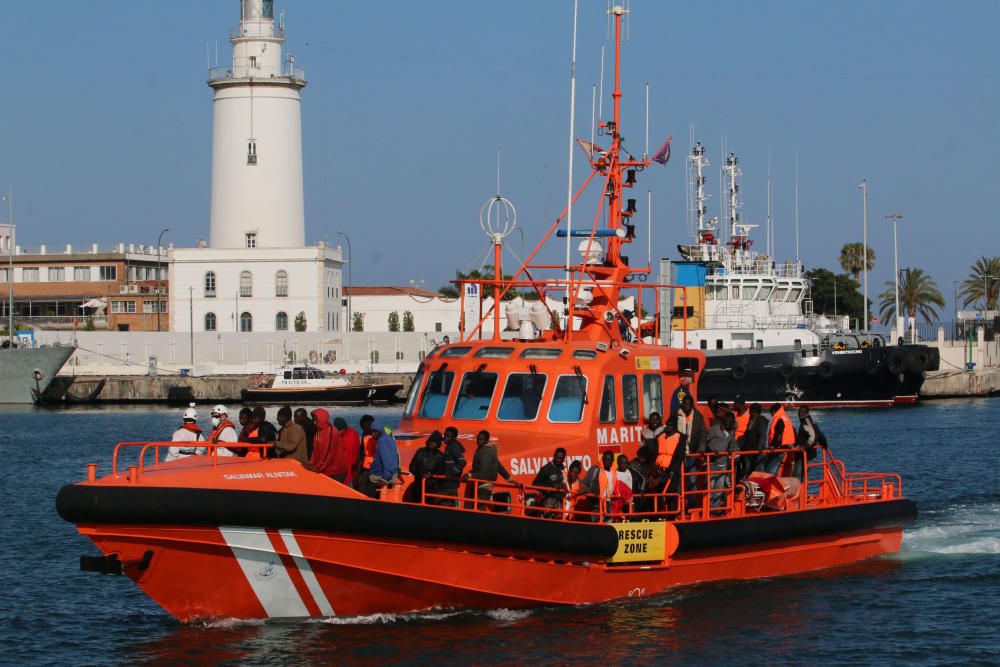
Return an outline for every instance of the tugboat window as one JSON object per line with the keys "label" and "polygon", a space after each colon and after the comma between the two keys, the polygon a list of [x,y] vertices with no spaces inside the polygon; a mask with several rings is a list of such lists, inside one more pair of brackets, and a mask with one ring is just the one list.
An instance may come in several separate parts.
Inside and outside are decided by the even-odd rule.
{"label": "tugboat window", "polygon": [[546,384],[546,376],[541,374],[515,373],[508,376],[496,418],[502,421],[532,421],[536,418]]}
{"label": "tugboat window", "polygon": [[708,345],[706,344],[708,343],[707,339],[702,339],[699,341],[700,345],[700,349],[707,349]]}
{"label": "tugboat window", "polygon": [[644,414],[647,419],[652,412],[663,414],[662,385],[662,380],[659,374],[645,374],[643,377],[643,402]]}
{"label": "tugboat window", "polygon": [[420,402],[421,407],[419,417],[436,419],[443,416],[454,379],[455,373],[448,371],[434,371],[430,375],[422,396]]}
{"label": "tugboat window", "polygon": [[424,366],[421,364],[416,376],[410,386],[407,396],[403,414],[404,418],[412,416],[416,404],[416,400],[424,377]]}
{"label": "tugboat window", "polygon": [[716,349],[723,349],[723,340],[721,339],[716,339]]}
{"label": "tugboat window", "polygon": [[474,356],[480,358],[505,358],[510,356],[513,352],[513,348],[507,347],[484,347],[477,352]]}
{"label": "tugboat window", "polygon": [[639,421],[638,388],[638,381],[636,376],[632,375],[626,375],[622,377],[622,388],[623,418],[626,423],[633,423]]}
{"label": "tugboat window", "polygon": [[530,348],[523,351],[520,355],[521,358],[530,359],[551,359],[559,357],[563,350],[556,348]]}
{"label": "tugboat window", "polygon": [[588,360],[596,358],[597,354],[596,350],[584,349],[573,351],[573,357],[576,359],[586,359]]}
{"label": "tugboat window", "polygon": [[465,346],[460,347],[452,347],[445,350],[441,353],[441,357],[460,357],[466,355],[473,348]]}
{"label": "tugboat window", "polygon": [[565,375],[559,377],[553,396],[548,415],[549,421],[563,423],[581,422],[587,386],[587,379],[581,375]]}
{"label": "tugboat window", "polygon": [[456,418],[465,419],[485,419],[488,411],[498,378],[497,373],[465,372],[452,415]]}
{"label": "tugboat window", "polygon": [[762,350],[764,346],[763,344],[763,340],[761,339],[757,339],[755,343],[755,344],[757,350]]}
{"label": "tugboat window", "polygon": [[601,423],[611,423],[617,420],[617,412],[614,375],[605,375],[599,416]]}
{"label": "tugboat window", "polygon": [[299,380],[302,379],[309,379],[308,369],[298,367],[293,369],[293,379]]}

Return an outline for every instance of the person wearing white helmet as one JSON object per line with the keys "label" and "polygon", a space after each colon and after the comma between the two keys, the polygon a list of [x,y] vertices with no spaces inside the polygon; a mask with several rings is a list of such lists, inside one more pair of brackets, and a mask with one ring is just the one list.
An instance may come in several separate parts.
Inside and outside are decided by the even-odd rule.
{"label": "person wearing white helmet", "polygon": [[[171,441],[182,443],[192,443],[204,441],[202,429],[197,425],[197,413],[194,402],[182,414],[182,426],[173,433]],[[205,448],[190,444],[169,447],[164,461],[170,461],[196,454],[205,454]]]}
{"label": "person wearing white helmet", "polygon": [[[235,426],[229,419],[227,408],[221,404],[214,407],[211,414],[212,430],[208,440],[214,444],[230,442],[237,442],[238,438]],[[235,453],[224,447],[219,447],[217,451],[219,456],[234,456]]]}

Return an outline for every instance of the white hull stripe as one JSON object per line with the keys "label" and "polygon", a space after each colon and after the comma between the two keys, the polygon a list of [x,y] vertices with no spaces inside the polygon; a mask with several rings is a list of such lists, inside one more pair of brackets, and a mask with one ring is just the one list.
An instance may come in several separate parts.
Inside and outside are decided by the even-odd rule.
{"label": "white hull stripe", "polygon": [[276,618],[309,617],[310,614],[283,564],[279,555],[275,552],[269,537],[263,529],[239,527],[224,527],[220,526],[219,530],[235,556],[249,584],[269,617]]}
{"label": "white hull stripe", "polygon": [[291,530],[282,528],[279,532],[289,553],[293,557],[295,564],[322,614],[326,616],[333,616],[335,613],[316,577],[309,562],[304,556]]}

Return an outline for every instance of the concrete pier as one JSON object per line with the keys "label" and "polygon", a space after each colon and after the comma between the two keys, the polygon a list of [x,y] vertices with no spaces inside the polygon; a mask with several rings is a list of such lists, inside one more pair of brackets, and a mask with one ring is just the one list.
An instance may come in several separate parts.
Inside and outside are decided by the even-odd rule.
{"label": "concrete pier", "polygon": [[988,367],[983,369],[967,370],[943,370],[927,372],[925,380],[920,392],[921,399],[927,399],[1000,395],[1000,367]]}
{"label": "concrete pier", "polygon": [[[190,402],[201,403],[241,403],[241,390],[252,387],[253,375],[233,375],[194,377],[164,376],[100,376],[94,375],[60,376],[55,379],[45,393],[43,402],[58,403],[161,403],[186,404]],[[400,398],[404,396],[412,381],[412,374],[380,373],[350,376],[356,384],[381,383],[402,383],[404,388]]]}

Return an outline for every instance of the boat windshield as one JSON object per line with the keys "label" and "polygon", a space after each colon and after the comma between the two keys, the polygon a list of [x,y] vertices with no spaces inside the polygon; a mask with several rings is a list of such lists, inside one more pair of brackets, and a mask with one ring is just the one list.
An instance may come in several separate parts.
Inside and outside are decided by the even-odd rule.
{"label": "boat windshield", "polygon": [[656,412],[663,415],[662,384],[662,377],[658,374],[645,374],[643,377],[643,401],[644,415],[648,419],[649,415]]}
{"label": "boat windshield", "polygon": [[508,375],[506,384],[499,408],[497,418],[503,421],[531,421],[536,418],[546,384],[547,376],[537,373],[513,373]]}
{"label": "boat windshield", "polygon": [[454,372],[439,370],[431,373],[429,377],[420,400],[420,417],[425,418],[437,419],[443,416],[455,375]]}
{"label": "boat windshield", "polygon": [[600,421],[603,423],[611,423],[617,420],[617,412],[615,392],[615,379],[613,375],[606,375],[604,379],[604,383],[600,409]]}
{"label": "boat windshield", "polygon": [[638,382],[635,375],[624,375],[622,378],[623,417],[625,422],[633,423],[639,421],[638,388]]}
{"label": "boat windshield", "polygon": [[485,419],[488,411],[498,378],[497,373],[487,373],[476,371],[464,373],[462,382],[452,415],[456,418],[465,419]]}
{"label": "boat windshield", "polygon": [[407,396],[403,413],[404,418],[412,416],[423,380],[425,369],[423,363],[419,368],[416,376],[410,386]]}
{"label": "boat windshield", "polygon": [[565,375],[559,377],[549,410],[549,420],[553,422],[569,423],[581,421],[586,397],[587,379],[581,375]]}

